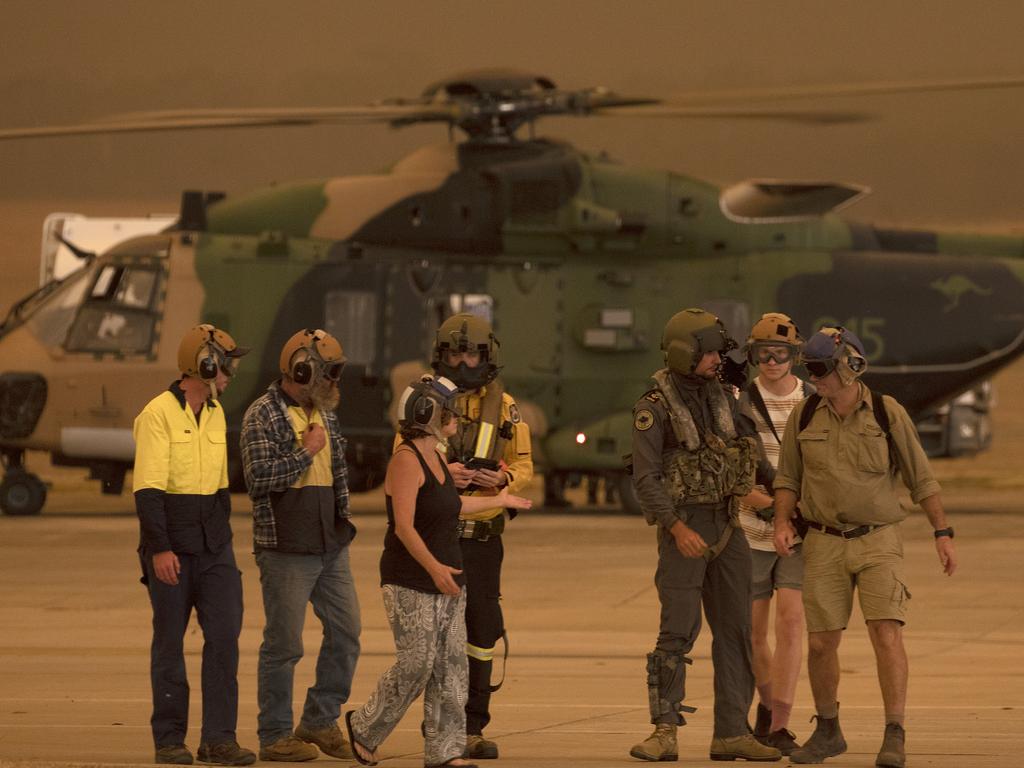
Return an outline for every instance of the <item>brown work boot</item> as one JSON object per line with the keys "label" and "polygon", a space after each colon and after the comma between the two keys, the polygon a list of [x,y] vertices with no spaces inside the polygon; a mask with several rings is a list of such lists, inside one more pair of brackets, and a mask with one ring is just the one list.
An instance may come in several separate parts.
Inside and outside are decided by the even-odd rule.
{"label": "brown work boot", "polygon": [[753,735],[760,740],[765,737],[770,733],[770,729],[772,717],[772,711],[759,702],[756,709],[756,719],[753,731]]}
{"label": "brown work boot", "polygon": [[158,764],[168,764],[189,765],[193,764],[193,755],[184,744],[156,746],[154,762]]}
{"label": "brown work boot", "polygon": [[647,739],[631,748],[630,755],[635,758],[648,761],[678,761],[678,750],[676,738],[677,726],[673,724],[656,724],[655,730]]}
{"label": "brown work boot", "polygon": [[781,759],[782,755],[778,749],[764,745],[756,739],[749,733],[731,737],[714,737],[711,743],[709,758],[714,761],[729,761],[740,759],[751,761],[777,761]]}
{"label": "brown work boot", "polygon": [[884,739],[875,764],[883,768],[905,768],[905,731],[902,725],[898,723],[887,723],[885,727]]}
{"label": "brown work boot", "polygon": [[848,749],[840,727],[837,713],[836,718],[823,718],[817,715],[812,716],[811,720],[817,720],[816,727],[810,738],[799,748],[794,750],[789,756],[791,762],[799,764],[816,764],[821,763],[827,758],[841,754]]}
{"label": "brown work boot", "polygon": [[266,745],[261,745],[259,755],[260,761],[303,762],[316,759],[319,753],[316,747],[298,739],[293,734]]}
{"label": "brown work boot", "polygon": [[233,766],[243,766],[250,765],[256,761],[256,754],[248,749],[241,748],[235,740],[209,745],[201,742],[197,755],[199,762]]}
{"label": "brown work boot", "polygon": [[316,745],[324,754],[341,759],[350,759],[354,757],[352,749],[336,723],[317,729],[308,728],[301,724],[295,730],[295,737],[301,741]]}
{"label": "brown work boot", "polygon": [[778,749],[783,756],[788,756],[796,749],[800,746],[795,739],[795,735],[787,729],[783,728],[772,732],[765,736],[757,739],[763,744]]}
{"label": "brown work boot", "polygon": [[498,759],[498,747],[495,742],[484,738],[482,734],[467,734],[465,750],[462,757],[473,759]]}

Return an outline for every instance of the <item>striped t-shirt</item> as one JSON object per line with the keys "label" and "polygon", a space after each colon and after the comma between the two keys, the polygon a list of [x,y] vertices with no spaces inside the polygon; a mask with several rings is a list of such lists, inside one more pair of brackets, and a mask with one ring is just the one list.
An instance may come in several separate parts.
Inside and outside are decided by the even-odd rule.
{"label": "striped t-shirt", "polygon": [[[780,440],[784,438],[785,427],[791,411],[804,399],[803,382],[796,378],[794,389],[789,394],[781,396],[776,395],[762,388],[759,376],[754,381],[765,403],[766,408]],[[774,531],[773,523],[760,520],[751,506],[740,503],[740,521],[751,548],[764,551],[774,551],[773,535]],[[767,458],[773,468],[777,469],[781,450],[781,445],[763,418],[759,409],[752,407],[755,424]],[[757,487],[761,490],[765,490],[762,485]]]}

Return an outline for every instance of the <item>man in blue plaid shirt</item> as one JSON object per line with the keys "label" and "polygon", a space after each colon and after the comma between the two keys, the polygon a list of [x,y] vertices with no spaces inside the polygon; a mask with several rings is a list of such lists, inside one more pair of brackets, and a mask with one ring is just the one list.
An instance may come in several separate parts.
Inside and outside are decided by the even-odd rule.
{"label": "man in blue plaid shirt", "polygon": [[[360,614],[349,562],[349,545],[356,532],[349,518],[345,447],[335,411],[340,398],[338,385],[345,359],[339,342],[325,331],[306,329],[295,334],[285,344],[280,357],[281,378],[248,408],[242,423],[241,450],[248,492],[253,501],[255,558],[259,567],[266,621],[258,666],[258,731],[261,760],[295,762],[315,759],[319,750],[336,758],[352,759],[352,751],[337,725],[341,706],[348,698],[359,652]],[[295,665],[303,654],[302,633],[308,601],[324,627],[314,685],[308,690],[299,726],[293,730],[292,694]]]}

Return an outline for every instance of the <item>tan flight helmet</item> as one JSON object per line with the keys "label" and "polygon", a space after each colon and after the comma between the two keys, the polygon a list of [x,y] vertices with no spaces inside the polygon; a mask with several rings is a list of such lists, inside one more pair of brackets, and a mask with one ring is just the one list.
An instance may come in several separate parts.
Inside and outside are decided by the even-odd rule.
{"label": "tan flight helmet", "polygon": [[[445,320],[437,330],[433,352],[432,367],[436,373],[451,380],[462,390],[471,391],[484,386],[496,377],[500,368],[498,352],[500,345],[488,321],[476,315],[468,313],[459,313]],[[480,364],[475,368],[468,367],[464,361],[455,366],[449,365],[444,359],[444,353],[448,351],[466,352],[472,350],[479,352],[481,356]]]}
{"label": "tan flight helmet", "polygon": [[868,366],[863,344],[854,333],[840,326],[824,326],[809,338],[803,349],[803,364],[809,374],[817,378],[822,378],[835,371],[844,385],[848,386],[866,372]]}
{"label": "tan flight helmet", "polygon": [[661,347],[667,367],[678,374],[691,375],[705,353],[717,351],[723,354],[736,346],[734,341],[729,337],[725,327],[716,315],[699,308],[689,308],[676,313],[665,326]]}
{"label": "tan flight helmet", "polygon": [[304,329],[294,334],[284,345],[280,354],[279,365],[280,372],[300,385],[307,385],[318,378],[323,377],[335,382],[339,380],[347,360],[340,344],[334,336],[321,329]]}
{"label": "tan flight helmet", "polygon": [[181,373],[210,382],[215,379],[219,370],[223,370],[228,376],[232,376],[237,366],[238,359],[249,352],[248,348],[240,347],[229,334],[210,324],[201,324],[188,330],[180,342],[178,352],[178,366]]}
{"label": "tan flight helmet", "polygon": [[789,349],[788,358],[781,360],[774,356],[775,362],[782,363],[792,361],[795,365],[798,361],[803,341],[798,328],[794,321],[785,313],[771,312],[763,315],[753,326],[748,337],[746,347],[746,354],[748,362],[755,366],[767,361],[759,350],[764,347],[784,347]]}

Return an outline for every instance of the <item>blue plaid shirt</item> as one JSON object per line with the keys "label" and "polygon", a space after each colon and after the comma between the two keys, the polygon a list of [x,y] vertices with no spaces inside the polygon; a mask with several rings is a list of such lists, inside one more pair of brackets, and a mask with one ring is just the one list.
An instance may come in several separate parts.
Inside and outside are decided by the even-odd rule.
{"label": "blue plaid shirt", "polygon": [[[287,490],[312,465],[313,457],[302,445],[296,445],[296,436],[287,412],[288,407],[298,404],[280,388],[280,382],[276,381],[269,386],[267,392],[251,404],[244,415],[241,436],[241,450],[244,472],[248,493],[253,502],[254,523],[253,527],[254,543],[258,548],[273,549],[277,547],[277,530],[270,494]],[[345,440],[341,435],[336,412],[321,412],[330,445],[336,513],[339,518],[349,518],[348,501],[347,465],[345,458]]]}

